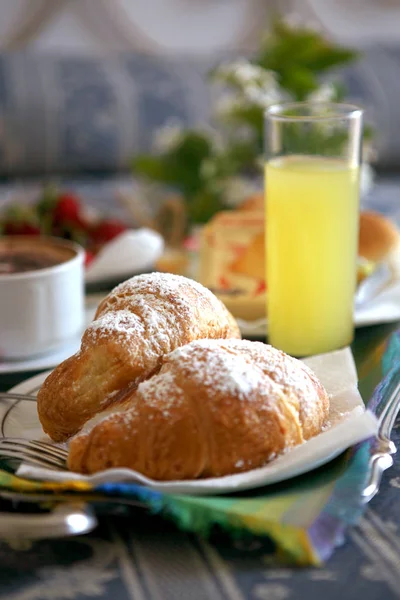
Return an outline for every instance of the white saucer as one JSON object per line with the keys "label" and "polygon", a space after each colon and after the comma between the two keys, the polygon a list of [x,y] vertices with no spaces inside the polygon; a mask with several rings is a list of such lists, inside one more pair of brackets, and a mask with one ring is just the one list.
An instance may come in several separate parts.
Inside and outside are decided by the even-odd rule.
{"label": "white saucer", "polygon": [[80,346],[81,334],[62,347],[48,354],[37,357],[24,360],[0,360],[0,374],[32,371],[46,369],[51,369],[76,352]]}

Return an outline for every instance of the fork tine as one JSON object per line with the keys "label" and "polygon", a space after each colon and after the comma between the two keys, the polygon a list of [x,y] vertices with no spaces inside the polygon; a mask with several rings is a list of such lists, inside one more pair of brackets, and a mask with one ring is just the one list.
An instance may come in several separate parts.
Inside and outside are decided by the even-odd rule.
{"label": "fork tine", "polygon": [[68,455],[68,451],[46,442],[42,442],[38,440],[29,440],[21,438],[0,438],[0,448],[6,445],[12,445],[16,448],[29,449],[36,449],[40,451],[49,456],[57,457],[61,459],[66,460]]}
{"label": "fork tine", "polygon": [[47,458],[34,452],[30,452],[26,450],[22,451],[17,450],[12,448],[5,448],[0,450],[0,458],[14,458],[36,465],[66,470],[66,466],[65,462],[55,459]]}
{"label": "fork tine", "polygon": [[37,397],[30,394],[29,395],[25,394],[20,394],[12,392],[0,392],[0,400],[18,400],[35,402],[37,401]]}
{"label": "fork tine", "polygon": [[0,442],[0,454],[9,450],[15,451],[25,455],[35,456],[53,464],[65,464],[66,460],[65,456],[60,456],[49,453],[48,451],[41,448],[37,448],[28,444],[15,443],[12,439],[10,442],[7,438],[3,438]]}
{"label": "fork tine", "polygon": [[68,453],[67,449],[60,448],[51,444],[37,440],[30,440],[29,442],[30,446],[34,446],[43,450],[54,456],[57,456],[65,460],[67,459]]}
{"label": "fork tine", "polygon": [[60,458],[44,454],[41,451],[34,448],[30,449],[31,448],[19,448],[15,446],[11,445],[2,445],[0,448],[0,456],[4,452],[12,451],[14,452],[18,452],[22,455],[30,456],[34,456],[52,464],[65,464],[65,460]]}
{"label": "fork tine", "polygon": [[0,444],[0,456],[11,451],[12,452],[18,452],[22,456],[30,457],[34,457],[43,461],[50,465],[64,466],[65,468],[66,463],[65,459],[62,459],[58,457],[45,454],[40,450],[33,448],[25,447],[27,448],[22,448],[12,444]]}

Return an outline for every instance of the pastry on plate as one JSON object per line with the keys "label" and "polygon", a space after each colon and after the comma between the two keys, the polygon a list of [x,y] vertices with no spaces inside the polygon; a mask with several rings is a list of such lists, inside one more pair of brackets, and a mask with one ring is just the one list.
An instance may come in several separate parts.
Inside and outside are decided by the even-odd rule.
{"label": "pastry on plate", "polygon": [[374,272],[377,267],[383,262],[387,263],[396,277],[400,276],[400,232],[396,224],[377,212],[371,211],[362,211],[360,214],[360,224],[358,254],[358,282]]}
{"label": "pastry on plate", "polygon": [[235,211],[223,211],[214,216],[204,228],[201,235],[198,278],[201,283],[212,290],[223,302],[235,317],[251,321],[265,316],[265,292],[266,288],[265,265],[264,216],[261,211],[241,210]]}
{"label": "pastry on plate", "polygon": [[126,410],[108,416],[71,440],[68,463],[70,470],[85,473],[92,473],[109,468],[127,467],[155,480],[178,480],[221,476],[246,471],[263,465],[279,454],[301,443],[320,432],[328,415],[329,399],[325,390],[311,370],[301,362],[266,344],[239,340],[199,340],[178,348],[164,358],[159,372],[140,384],[127,398]]}
{"label": "pastry on plate", "polygon": [[[237,210],[218,213],[204,228],[201,239],[199,279],[204,285],[212,289],[236,318],[251,322],[266,316],[268,277],[266,270],[265,217],[262,208],[262,196],[251,197]],[[357,279],[359,283],[374,272],[383,261],[388,265],[395,278],[400,277],[400,232],[395,223],[379,213],[371,211],[360,211],[357,269]]]}
{"label": "pastry on plate", "polygon": [[46,379],[38,395],[38,414],[44,431],[55,441],[64,441],[79,431],[85,422],[101,411],[123,401],[127,387],[133,388],[160,368],[163,355],[182,345],[201,338],[240,338],[240,333],[235,320],[224,306],[211,292],[195,281],[176,275],[156,273],[134,277],[116,287],[99,305],[94,320],[87,328],[82,338],[81,347],[77,353],[60,364]]}

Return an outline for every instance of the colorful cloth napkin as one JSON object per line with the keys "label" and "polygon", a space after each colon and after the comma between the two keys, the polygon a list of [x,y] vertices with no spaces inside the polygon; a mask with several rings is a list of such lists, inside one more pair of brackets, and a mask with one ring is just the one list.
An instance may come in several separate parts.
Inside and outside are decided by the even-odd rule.
{"label": "colorful cloth napkin", "polygon": [[[181,528],[207,537],[217,526],[237,536],[250,534],[269,538],[274,545],[277,558],[289,563],[301,565],[319,565],[329,557],[336,546],[342,542],[346,526],[353,524],[359,519],[365,506],[361,494],[368,476],[371,439],[353,448],[327,465],[302,476],[255,491],[227,496],[203,497],[168,495],[133,484],[103,484],[95,487],[85,482],[71,481],[62,483],[29,481],[0,470],[0,487],[27,493],[38,492],[49,492],[49,496],[71,494],[90,501],[107,498],[110,503],[122,503],[127,500],[136,500],[145,505],[151,512],[160,514],[172,520]],[[400,330],[391,337],[382,361],[384,378],[376,389],[368,407],[379,415],[387,399],[388,392],[400,376]]]}

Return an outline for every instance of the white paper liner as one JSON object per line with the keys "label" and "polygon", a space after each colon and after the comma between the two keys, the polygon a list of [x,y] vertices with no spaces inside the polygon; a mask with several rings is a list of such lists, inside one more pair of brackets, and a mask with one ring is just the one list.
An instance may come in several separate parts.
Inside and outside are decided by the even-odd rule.
{"label": "white paper liner", "polygon": [[162,482],[151,480],[129,469],[110,469],[91,476],[85,476],[68,472],[58,472],[22,464],[18,470],[17,475],[30,479],[56,481],[60,482],[75,480],[86,481],[96,486],[103,483],[128,482],[144,484],[152,489],[168,493],[199,495],[219,494],[251,489],[282,481],[309,471],[328,462],[353,445],[375,435],[378,427],[377,418],[370,412],[365,410],[363,401],[357,389],[357,376],[353,358],[350,349],[346,349],[309,358],[304,361],[315,373],[331,396],[331,407],[327,425],[323,432],[299,446],[292,449],[263,467],[239,474],[217,478],[182,481]]}

